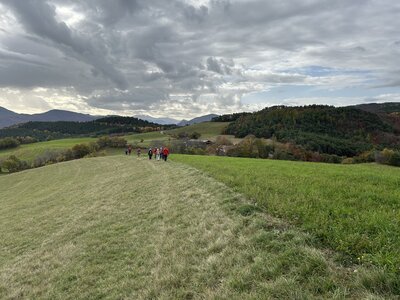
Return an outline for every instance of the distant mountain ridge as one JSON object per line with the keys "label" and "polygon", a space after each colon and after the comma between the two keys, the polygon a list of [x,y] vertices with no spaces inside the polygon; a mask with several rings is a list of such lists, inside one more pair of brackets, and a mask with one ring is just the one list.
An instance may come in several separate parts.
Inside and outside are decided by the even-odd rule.
{"label": "distant mountain ridge", "polygon": [[199,123],[211,121],[214,117],[218,117],[220,115],[213,114],[210,114],[198,117],[197,117],[190,120],[182,120],[180,121],[176,119],[165,117],[155,118],[157,117],[152,117],[148,115],[135,115],[134,117],[151,122],[157,123],[163,125],[175,124],[179,126],[184,126],[191,125]]}
{"label": "distant mountain ridge", "polygon": [[29,115],[25,114],[19,114],[11,111],[2,107],[0,107],[0,128],[1,128],[9,126],[20,123],[25,122],[27,119]]}
{"label": "distant mountain ridge", "polygon": [[184,126],[191,125],[199,123],[211,121],[214,118],[219,116],[220,115],[213,114],[209,114],[207,115],[206,115],[194,118],[190,120],[183,120],[176,125],[180,126]]}
{"label": "distant mountain ridge", "polygon": [[176,119],[165,117],[158,117],[160,118],[150,116],[148,115],[135,115],[133,116],[139,119],[155,123],[163,125],[178,124],[180,121]]}
{"label": "distant mountain ridge", "polygon": [[[32,121],[45,122],[67,121],[82,122],[92,121],[105,116],[97,116],[56,109],[42,113],[34,114],[20,114],[2,107],[0,107],[0,128],[12,126],[18,124]],[[154,117],[147,115],[135,115],[134,117],[139,119],[158,124],[165,125],[173,125],[184,126],[198,123],[211,121],[211,119],[219,115],[213,114],[207,114],[209,115],[202,116],[189,120],[182,120],[180,121],[176,119],[167,117]]]}
{"label": "distant mountain ridge", "polygon": [[61,110],[51,110],[44,113],[32,114],[22,114],[16,113],[7,109],[0,107],[0,128],[2,128],[14,125],[31,121],[51,122],[54,121],[66,121],[83,122],[92,121],[100,117],[87,114],[83,114],[69,111]]}

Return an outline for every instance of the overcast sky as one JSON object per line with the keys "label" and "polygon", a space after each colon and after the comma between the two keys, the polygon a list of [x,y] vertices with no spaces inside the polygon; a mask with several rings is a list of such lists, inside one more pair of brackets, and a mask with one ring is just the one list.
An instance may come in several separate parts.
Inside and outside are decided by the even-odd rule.
{"label": "overcast sky", "polygon": [[366,102],[400,101],[400,0],[199,0],[195,1],[173,0],[87,0],[83,1],[61,0],[0,0],[0,106],[19,112],[34,113],[56,108],[95,114],[148,114],[154,116],[166,116],[182,119],[210,113],[226,113],[240,111],[250,111],[273,105],[301,105],[315,103],[337,105],[347,105]]}

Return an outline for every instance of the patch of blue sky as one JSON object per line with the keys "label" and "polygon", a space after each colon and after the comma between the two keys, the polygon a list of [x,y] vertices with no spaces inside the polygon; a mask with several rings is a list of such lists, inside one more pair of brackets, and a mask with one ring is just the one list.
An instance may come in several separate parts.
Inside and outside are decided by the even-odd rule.
{"label": "patch of blue sky", "polygon": [[286,73],[293,73],[305,75],[312,77],[324,77],[329,76],[348,75],[352,75],[365,77],[369,77],[373,76],[373,71],[369,70],[344,69],[342,69],[320,66],[305,66],[305,67],[285,69],[278,71]]}
{"label": "patch of blue sky", "polygon": [[269,102],[275,103],[279,103],[279,101],[286,101],[292,99],[306,98],[315,99],[322,98],[327,99],[331,98],[332,100],[340,98],[346,98],[365,99],[377,97],[383,94],[389,94],[400,93],[400,88],[368,88],[364,86],[356,86],[339,88],[322,86],[300,85],[282,85],[273,87],[268,90],[246,94],[242,98],[242,103],[247,104],[260,104]]}

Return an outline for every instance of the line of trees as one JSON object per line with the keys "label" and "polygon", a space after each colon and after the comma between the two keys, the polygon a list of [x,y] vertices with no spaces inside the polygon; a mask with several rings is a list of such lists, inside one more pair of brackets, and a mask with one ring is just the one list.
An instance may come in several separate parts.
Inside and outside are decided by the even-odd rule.
{"label": "line of trees", "polygon": [[12,138],[12,137],[1,138],[0,141],[0,150],[8,149],[17,147],[21,144],[27,144],[37,142],[37,139],[33,138],[29,136],[21,137],[17,136],[19,137]]}
{"label": "line of trees", "polygon": [[20,143],[17,139],[13,138],[11,138],[7,137],[7,138],[0,139],[0,150],[14,148],[19,146],[20,144]]}
{"label": "line of trees", "polygon": [[23,136],[30,136],[40,141],[50,140],[82,135],[89,136],[98,136],[114,134],[135,133],[161,130],[172,127],[169,125],[161,125],[142,120],[132,117],[124,117],[114,116],[112,117],[107,117],[87,122],[73,122],[67,121],[45,122],[29,122],[6,128],[0,129],[0,138],[11,137],[15,138]]}

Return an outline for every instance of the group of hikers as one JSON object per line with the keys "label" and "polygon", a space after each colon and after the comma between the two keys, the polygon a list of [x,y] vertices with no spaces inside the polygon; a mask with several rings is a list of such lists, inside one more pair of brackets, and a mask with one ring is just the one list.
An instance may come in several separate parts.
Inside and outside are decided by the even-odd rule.
{"label": "group of hikers", "polygon": [[[151,160],[153,157],[154,155],[155,160],[162,160],[167,161],[167,160],[169,153],[169,149],[166,147],[162,147],[158,148],[156,147],[154,148],[149,148],[148,152],[147,152],[149,160]],[[130,145],[128,145],[125,150],[125,154],[127,155],[131,155],[132,151],[132,146]],[[140,157],[141,155],[141,148],[138,148],[137,151],[137,156]]]}
{"label": "group of hikers", "polygon": [[149,148],[148,153],[147,152],[150,161],[154,155],[154,157],[157,160],[162,160],[167,161],[167,159],[169,154],[169,150],[167,147],[163,147],[157,148],[157,147],[153,149],[151,148]]}

